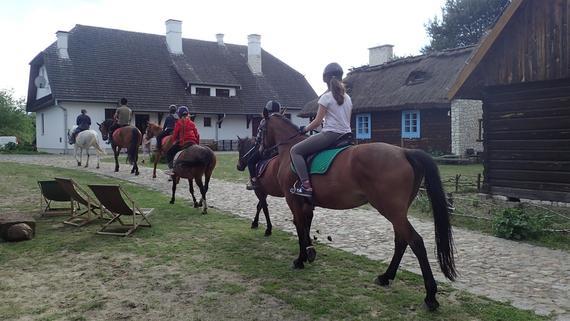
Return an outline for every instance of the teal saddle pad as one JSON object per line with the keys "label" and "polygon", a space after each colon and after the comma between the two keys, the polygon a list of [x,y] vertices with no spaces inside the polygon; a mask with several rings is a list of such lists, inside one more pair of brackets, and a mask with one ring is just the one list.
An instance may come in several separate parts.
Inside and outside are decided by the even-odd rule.
{"label": "teal saddle pad", "polygon": [[[329,149],[320,152],[315,155],[310,162],[309,174],[325,174],[328,170],[336,157],[343,151],[353,145],[344,146],[339,148]],[[294,173],[296,173],[296,170],[291,162],[291,168]]]}

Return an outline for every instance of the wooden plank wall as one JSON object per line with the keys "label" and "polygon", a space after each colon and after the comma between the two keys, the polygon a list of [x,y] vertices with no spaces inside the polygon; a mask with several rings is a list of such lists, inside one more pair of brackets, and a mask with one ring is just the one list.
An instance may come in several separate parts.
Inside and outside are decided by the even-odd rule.
{"label": "wooden plank wall", "polygon": [[525,82],[561,79],[570,77],[570,49],[568,45],[570,41],[570,0],[527,0],[511,19],[480,65],[469,85],[478,84],[484,86],[504,85]]}
{"label": "wooden plank wall", "polygon": [[[437,109],[420,109],[420,115],[421,123],[419,139],[401,139],[401,119],[402,111],[398,110],[375,112],[371,113],[372,121],[372,138],[369,140],[359,140],[359,143],[374,142],[383,142],[391,144],[408,148],[418,148],[429,152],[433,152],[449,154],[451,151],[451,117],[447,115],[450,109],[441,108]],[[355,128],[354,119],[353,120],[353,128]]]}
{"label": "wooden plank wall", "polygon": [[485,93],[483,106],[484,116],[484,141],[485,187],[489,191],[513,197],[570,202],[570,79],[556,81],[521,84],[488,88]]}

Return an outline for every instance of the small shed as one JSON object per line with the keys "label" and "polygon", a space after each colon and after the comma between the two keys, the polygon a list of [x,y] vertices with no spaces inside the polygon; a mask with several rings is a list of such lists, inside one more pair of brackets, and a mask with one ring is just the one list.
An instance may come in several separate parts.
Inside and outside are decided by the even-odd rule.
{"label": "small shed", "polygon": [[450,90],[448,95],[449,99],[479,99],[483,101],[484,188],[487,192],[517,199],[532,199],[559,202],[570,202],[570,49],[570,0],[513,0],[487,36],[482,39]]}

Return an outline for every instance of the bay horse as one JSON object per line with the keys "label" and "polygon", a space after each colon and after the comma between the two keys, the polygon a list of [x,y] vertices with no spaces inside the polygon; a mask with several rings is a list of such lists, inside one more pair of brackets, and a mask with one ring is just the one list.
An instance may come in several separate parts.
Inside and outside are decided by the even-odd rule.
{"label": "bay horse", "polygon": [[[97,163],[96,168],[99,169],[100,167],[100,155],[106,154],[99,144],[99,137],[98,133],[94,130],[84,130],[76,135],[74,146],[74,156],[77,162],[77,166],[82,166],[82,156],[83,150],[86,150],[87,158],[86,163],[84,167],[87,168],[89,164],[89,160],[90,156],[89,152],[89,148],[93,147],[95,150],[97,159]],[[70,140],[73,133],[77,127],[77,125],[74,125],[70,132],[68,129],[68,141]],[[79,158],[78,155],[78,150],[79,152]]]}
{"label": "bay horse", "polygon": [[[188,179],[189,185],[189,190],[192,197],[195,209],[202,206],[202,214],[207,214],[207,208],[206,194],[208,190],[211,176],[216,164],[216,157],[214,153],[209,147],[197,145],[192,145],[177,153],[173,165],[174,165],[172,179],[172,196],[169,204],[174,204],[175,198],[176,187],[180,180],[180,178],[184,178]],[[194,179],[200,190],[201,196],[201,200],[197,202],[194,194],[193,181]],[[202,175],[205,179],[204,184],[202,181]]]}
{"label": "bay horse", "polygon": [[335,209],[349,209],[369,203],[393,225],[395,237],[395,248],[393,257],[385,273],[378,276],[374,283],[387,287],[394,278],[408,244],[419,261],[426,291],[425,305],[431,312],[440,306],[436,299],[437,285],[433,276],[422,237],[415,230],[407,218],[408,210],[418,192],[422,179],[425,178],[425,185],[434,215],[435,237],[439,265],[445,277],[452,281],[457,277],[454,260],[454,248],[448,203],[443,188],[437,165],[428,154],[420,150],[406,149],[383,143],[370,143],[351,146],[337,156],[327,173],[323,175],[311,175],[311,181],[314,192],[311,199],[289,193],[290,189],[297,180],[297,176],[291,169],[290,150],[292,146],[307,137],[299,133],[299,128],[284,116],[276,113],[270,115],[266,114],[264,127],[262,131],[264,148],[278,148],[279,167],[277,177],[282,192],[292,213],[298,237],[300,251],[293,263],[294,268],[300,269],[304,267],[304,262],[313,262],[316,257],[316,251],[312,244],[310,232],[314,206]]}
{"label": "bay horse", "polygon": [[[131,174],[139,175],[138,163],[138,153],[139,147],[142,143],[142,135],[139,129],[133,126],[125,126],[116,129],[113,133],[111,146],[114,154],[115,164],[115,172],[119,171],[118,157],[121,149],[123,148],[127,148],[127,153],[128,159],[133,166],[131,170]],[[104,140],[108,140],[110,131],[110,127],[114,124],[114,120],[108,119],[100,124],[98,122],[97,124]]]}
{"label": "bay horse", "polygon": [[[162,140],[162,147],[159,151],[158,147],[155,151],[154,156],[153,174],[151,178],[156,178],[156,171],[157,165],[160,160],[162,156],[166,157],[166,153],[170,148],[172,144],[172,140],[171,139],[172,135],[167,135]],[[162,127],[160,125],[150,122],[149,122],[146,129],[145,136],[147,140],[157,136],[162,131]]]}
{"label": "bay horse", "polygon": [[[272,158],[266,168],[262,176],[257,179],[256,183],[257,187],[254,191],[258,201],[256,208],[256,213],[251,225],[251,228],[258,228],[259,215],[261,210],[263,210],[267,226],[265,232],[265,236],[268,236],[272,234],[272,225],[270,219],[267,201],[267,196],[284,197],[284,195],[277,181],[277,174],[279,167],[278,158]],[[246,155],[255,145],[255,138],[240,138],[238,135],[238,162],[236,166],[238,171],[243,171],[247,166],[248,159]]]}

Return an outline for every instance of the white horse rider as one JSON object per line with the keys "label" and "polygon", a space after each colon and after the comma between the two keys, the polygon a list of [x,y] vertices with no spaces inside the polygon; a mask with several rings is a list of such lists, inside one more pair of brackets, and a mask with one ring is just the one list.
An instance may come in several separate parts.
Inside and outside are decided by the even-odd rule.
{"label": "white horse rider", "polygon": [[[96,168],[100,168],[100,156],[107,154],[101,147],[100,142],[103,141],[99,138],[99,134],[94,130],[82,130],[76,137],[74,147],[74,155],[77,162],[77,166],[81,166],[82,160],[82,153],[85,148],[87,155],[87,159],[85,167],[87,168],[89,163],[89,148],[94,147],[97,157],[97,164]],[[68,132],[68,136],[71,137],[71,133],[74,132],[77,126],[75,125],[72,130]],[[78,149],[80,151],[78,159]]]}

